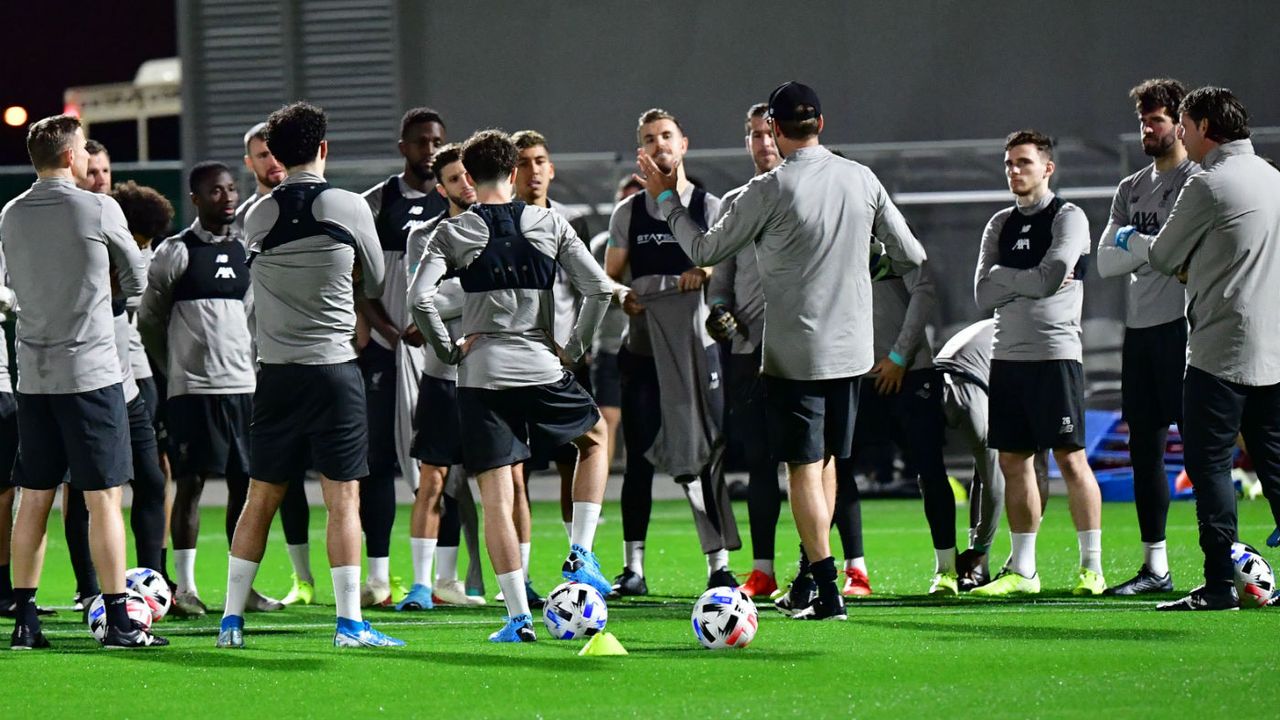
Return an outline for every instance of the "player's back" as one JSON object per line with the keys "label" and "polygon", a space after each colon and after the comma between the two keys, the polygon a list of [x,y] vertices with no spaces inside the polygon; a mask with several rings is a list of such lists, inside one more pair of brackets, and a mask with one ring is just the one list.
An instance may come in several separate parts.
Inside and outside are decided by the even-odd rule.
{"label": "player's back", "polygon": [[384,266],[370,211],[360,195],[328,186],[318,174],[303,172],[291,176],[252,209],[246,220],[246,235],[253,258],[251,267],[257,344],[261,362],[313,365],[342,363],[355,359],[355,333],[354,270],[358,259],[366,295],[378,296],[384,280]]}

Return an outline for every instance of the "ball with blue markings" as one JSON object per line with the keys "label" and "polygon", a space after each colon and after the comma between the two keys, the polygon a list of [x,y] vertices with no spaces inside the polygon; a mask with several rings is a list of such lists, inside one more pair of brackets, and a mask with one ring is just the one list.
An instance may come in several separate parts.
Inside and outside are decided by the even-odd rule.
{"label": "ball with blue markings", "polygon": [[736,588],[724,586],[708,589],[695,603],[692,614],[692,623],[694,635],[704,647],[714,650],[730,648],[745,648],[754,639],[758,625],[758,612],[752,600]]}
{"label": "ball with blue markings", "polygon": [[590,637],[603,630],[607,624],[608,612],[605,600],[595,588],[584,583],[566,582],[557,587],[546,597],[543,615],[544,622],[549,632],[555,639],[568,640]]}

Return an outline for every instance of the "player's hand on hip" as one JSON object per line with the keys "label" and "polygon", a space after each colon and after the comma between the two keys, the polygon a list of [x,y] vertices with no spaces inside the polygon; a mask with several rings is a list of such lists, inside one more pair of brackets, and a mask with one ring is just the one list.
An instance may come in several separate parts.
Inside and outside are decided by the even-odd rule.
{"label": "player's hand on hip", "polygon": [[904,366],[900,366],[886,356],[875,365],[869,373],[875,377],[875,390],[882,395],[896,394],[901,391],[902,383],[906,370]]}
{"label": "player's hand on hip", "polygon": [[411,347],[419,348],[423,346],[425,339],[423,335],[416,325],[412,323],[401,333],[401,340]]}
{"label": "player's hand on hip", "polygon": [[648,155],[641,149],[637,149],[637,165],[640,172],[632,176],[638,181],[642,183],[651,197],[655,199],[664,192],[669,190],[675,193],[678,177],[679,161],[669,173],[664,173]]}
{"label": "player's hand on hip", "polygon": [[699,267],[694,267],[681,274],[678,279],[678,288],[683,292],[699,290],[703,287],[707,277],[706,271]]}

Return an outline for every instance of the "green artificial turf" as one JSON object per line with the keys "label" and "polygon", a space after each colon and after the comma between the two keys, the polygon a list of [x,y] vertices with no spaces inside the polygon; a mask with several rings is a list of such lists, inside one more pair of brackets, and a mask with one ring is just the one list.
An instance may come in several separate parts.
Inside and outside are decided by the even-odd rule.
{"label": "green artificial turf", "polygon": [[[876,501],[865,504],[866,548],[875,596],[851,605],[848,623],[805,623],[787,620],[762,601],[759,632],[749,649],[705,652],[693,638],[688,615],[706,575],[684,502],[656,502],[648,546],[647,570],[652,597],[610,603],[609,628],[630,652],[627,657],[578,658],[579,642],[552,642],[539,621],[537,645],[491,645],[485,637],[500,624],[501,605],[405,615],[382,609],[365,614],[378,627],[409,642],[406,648],[377,651],[331,648],[333,609],[323,544],[323,511],[312,514],[312,545],[320,605],[247,618],[244,651],[215,650],[217,614],[200,620],[166,619],[155,628],[173,641],[171,648],[127,653],[101,651],[75,614],[64,610],[45,624],[53,652],[0,653],[0,717],[292,718],[679,717],[1222,717],[1264,714],[1280,697],[1274,666],[1280,609],[1202,614],[1155,613],[1149,600],[1071,598],[1077,547],[1063,500],[1054,498],[1037,544],[1045,595],[1033,601],[933,600],[923,596],[934,562],[919,502]],[[1103,513],[1105,568],[1110,582],[1125,580],[1142,562],[1132,505],[1107,504]],[[556,505],[536,503],[532,568],[535,585],[545,594],[557,583],[566,544]],[[218,606],[225,590],[225,541],[221,533],[221,508],[203,514],[198,583],[205,601]],[[1169,543],[1175,581],[1181,591],[1197,585],[1199,561],[1192,504],[1177,503],[1170,514]],[[74,589],[55,513],[39,600],[65,607]],[[286,592],[290,569],[277,526],[256,587],[278,596]],[[617,504],[610,504],[596,546],[608,575],[618,571],[622,551]],[[1273,526],[1265,503],[1241,503],[1241,537],[1259,546]],[[395,529],[392,572],[411,581],[407,538],[408,508],[402,507]],[[781,575],[793,567],[796,537],[785,507],[778,540]],[[733,567],[742,575],[751,568],[749,550],[733,553]],[[993,551],[998,560],[1007,554],[1007,535]],[[745,539],[746,506],[737,507]]]}

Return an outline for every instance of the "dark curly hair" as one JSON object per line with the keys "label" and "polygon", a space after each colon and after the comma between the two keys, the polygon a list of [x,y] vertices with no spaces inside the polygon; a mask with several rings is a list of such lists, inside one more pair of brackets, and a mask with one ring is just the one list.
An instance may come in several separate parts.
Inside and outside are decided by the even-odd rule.
{"label": "dark curly hair", "polygon": [[1181,106],[1186,90],[1182,83],[1176,80],[1167,78],[1157,78],[1146,80],[1130,90],[1129,95],[1135,102],[1137,111],[1141,114],[1154,112],[1163,107],[1167,115],[1176,123],[1180,116]]}
{"label": "dark curly hair", "polygon": [[444,167],[461,159],[461,145],[457,143],[450,143],[440,148],[433,156],[431,162],[431,167],[432,173],[438,180],[442,182]]}
{"label": "dark curly hair", "polygon": [[518,159],[518,152],[515,145],[507,134],[501,130],[491,129],[477,132],[462,144],[461,159],[467,172],[477,184],[492,182],[509,176],[516,166]]}
{"label": "dark curly hair", "polygon": [[1182,111],[1191,117],[1194,122],[1208,120],[1207,138],[1219,143],[1223,143],[1250,138],[1248,111],[1229,89],[1218,87],[1202,87],[1188,93],[1183,102]]}
{"label": "dark curly hair", "polygon": [[316,158],[321,141],[325,139],[327,128],[327,115],[323,109],[304,100],[283,107],[272,113],[267,120],[266,139],[268,147],[274,156],[287,168],[309,163]]}
{"label": "dark curly hair", "polygon": [[169,200],[163,195],[151,187],[138,185],[133,180],[115,184],[111,194],[123,211],[129,228],[131,232],[149,239],[160,237],[165,234],[174,216],[174,210]]}

